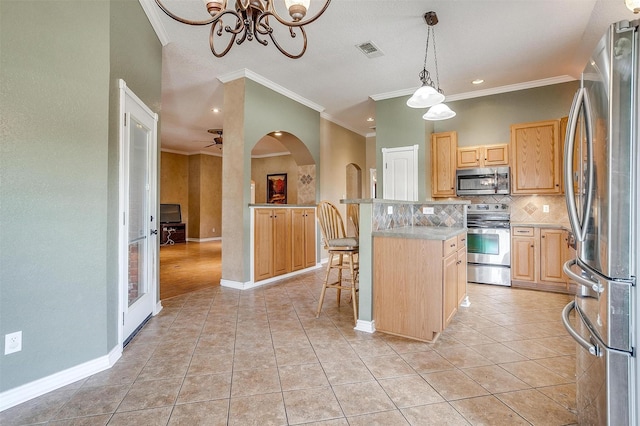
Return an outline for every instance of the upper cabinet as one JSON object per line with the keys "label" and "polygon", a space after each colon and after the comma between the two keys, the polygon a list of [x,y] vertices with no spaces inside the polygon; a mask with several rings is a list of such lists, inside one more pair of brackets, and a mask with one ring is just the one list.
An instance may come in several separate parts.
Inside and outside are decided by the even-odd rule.
{"label": "upper cabinet", "polygon": [[457,147],[457,168],[474,168],[481,167],[504,166],[510,165],[509,164],[508,144],[502,144],[498,145],[479,146],[467,147]]}
{"label": "upper cabinet", "polygon": [[457,139],[457,133],[453,131],[451,132],[433,133],[431,136],[431,158],[432,176],[431,189],[432,197],[452,197],[456,196],[455,189],[456,157]]}
{"label": "upper cabinet", "polygon": [[512,194],[562,194],[562,142],[559,135],[559,120],[550,120],[511,125],[511,153],[512,179]]}

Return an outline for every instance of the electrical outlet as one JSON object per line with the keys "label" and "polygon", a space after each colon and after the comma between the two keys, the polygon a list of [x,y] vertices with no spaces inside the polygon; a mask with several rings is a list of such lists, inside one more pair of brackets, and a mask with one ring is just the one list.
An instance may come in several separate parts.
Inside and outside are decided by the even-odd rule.
{"label": "electrical outlet", "polygon": [[543,205],[543,212],[545,213],[549,213],[550,209],[549,211],[549,205]]}
{"label": "electrical outlet", "polygon": [[393,206],[388,206],[387,209],[387,214],[393,214]]}
{"label": "electrical outlet", "polygon": [[17,332],[11,333],[5,335],[5,355],[21,351],[22,349],[22,330]]}
{"label": "electrical outlet", "polygon": [[422,212],[424,214],[434,214],[434,208],[432,207],[423,207]]}
{"label": "electrical outlet", "polygon": [[214,228],[216,227],[212,228],[212,232],[215,233],[216,232],[216,228]]}

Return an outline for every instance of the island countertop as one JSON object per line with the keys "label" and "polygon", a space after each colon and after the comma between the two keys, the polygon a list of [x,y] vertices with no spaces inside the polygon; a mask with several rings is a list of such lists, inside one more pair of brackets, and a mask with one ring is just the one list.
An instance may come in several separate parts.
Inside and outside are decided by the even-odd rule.
{"label": "island countertop", "polygon": [[444,227],[422,226],[408,226],[372,232],[372,236],[377,237],[405,238],[412,239],[439,240],[444,241],[463,233],[467,232],[467,228],[459,227]]}

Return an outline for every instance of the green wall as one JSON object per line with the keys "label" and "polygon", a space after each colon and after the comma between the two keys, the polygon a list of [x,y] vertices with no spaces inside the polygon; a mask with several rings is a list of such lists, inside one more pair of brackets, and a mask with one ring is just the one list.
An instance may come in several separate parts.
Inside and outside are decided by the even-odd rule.
{"label": "green wall", "polygon": [[[120,1],[24,1],[2,0],[0,4],[0,57],[2,126],[0,160],[0,335],[21,330],[23,334],[23,350],[0,358],[0,391],[5,391],[106,355],[117,343],[117,154],[117,114],[113,108],[115,78],[144,81],[144,86],[129,83],[134,91],[153,108],[159,106],[161,44],[148,45],[150,26],[138,2]],[[147,63],[148,55],[134,53],[114,59],[125,49],[125,45],[155,50],[156,61]],[[112,34],[122,30],[113,21],[124,19],[136,33]],[[138,77],[126,71],[136,68]]]}

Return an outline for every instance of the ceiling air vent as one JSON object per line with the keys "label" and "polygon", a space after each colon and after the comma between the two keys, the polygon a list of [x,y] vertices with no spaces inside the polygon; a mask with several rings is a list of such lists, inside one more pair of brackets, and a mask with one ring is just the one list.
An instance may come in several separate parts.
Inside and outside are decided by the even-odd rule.
{"label": "ceiling air vent", "polygon": [[368,41],[363,43],[357,44],[356,46],[363,54],[369,58],[373,58],[383,56],[384,54],[372,41]]}

